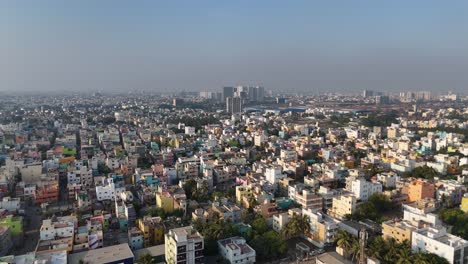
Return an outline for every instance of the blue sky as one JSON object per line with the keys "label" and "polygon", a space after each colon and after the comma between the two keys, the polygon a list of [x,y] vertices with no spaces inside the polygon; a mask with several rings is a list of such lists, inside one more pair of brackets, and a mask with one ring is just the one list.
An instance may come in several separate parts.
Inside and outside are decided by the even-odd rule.
{"label": "blue sky", "polygon": [[372,0],[274,1],[129,1],[107,0],[51,1],[45,0],[15,1],[0,1],[0,91],[113,90],[152,89],[156,91],[191,90],[217,90],[226,85],[259,84],[276,91],[341,91],[352,92],[368,89],[387,91],[414,90],[443,90],[466,91],[468,84],[468,1],[397,0],[387,1]]}

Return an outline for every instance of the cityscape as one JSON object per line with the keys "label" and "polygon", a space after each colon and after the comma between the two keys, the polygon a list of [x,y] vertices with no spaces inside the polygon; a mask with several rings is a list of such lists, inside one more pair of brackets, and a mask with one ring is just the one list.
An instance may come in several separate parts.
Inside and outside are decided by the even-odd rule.
{"label": "cityscape", "polygon": [[468,15],[468,2],[455,0],[333,1],[215,1],[134,1],[104,0],[56,1],[0,1],[0,154],[0,264],[445,264],[468,264]]}
{"label": "cityscape", "polygon": [[277,94],[258,86],[221,87],[217,92],[179,93],[171,95],[132,93],[117,95],[99,93],[63,96],[5,96],[0,99],[0,142],[1,152],[0,183],[2,195],[0,229],[2,263],[352,263],[465,263],[468,258],[468,194],[464,196],[468,183],[468,147],[466,141],[468,121],[467,96],[452,93],[436,96],[429,92],[406,92],[390,95],[368,90],[356,95],[327,94],[312,96]]}

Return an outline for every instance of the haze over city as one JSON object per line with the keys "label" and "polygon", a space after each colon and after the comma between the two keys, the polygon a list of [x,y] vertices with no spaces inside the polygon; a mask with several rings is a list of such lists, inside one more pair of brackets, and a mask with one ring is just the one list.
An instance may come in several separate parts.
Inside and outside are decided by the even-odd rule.
{"label": "haze over city", "polygon": [[365,89],[393,92],[408,90],[448,91],[465,92],[468,85],[468,28],[468,1],[401,1],[366,1],[73,1],[1,1],[0,6],[0,92],[99,91],[118,92],[137,89],[153,90],[157,92],[218,90],[225,85],[261,85],[272,91],[293,92],[359,92]]}

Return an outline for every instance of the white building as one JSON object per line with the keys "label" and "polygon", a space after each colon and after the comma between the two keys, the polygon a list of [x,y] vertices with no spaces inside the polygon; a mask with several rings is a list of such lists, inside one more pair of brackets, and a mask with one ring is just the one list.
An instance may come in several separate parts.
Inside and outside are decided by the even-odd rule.
{"label": "white building", "polygon": [[320,212],[309,209],[302,209],[302,215],[308,216],[309,222],[309,231],[311,234],[312,238],[322,246],[326,244],[334,243],[334,237],[335,233],[338,228],[339,221],[332,218]]}
{"label": "white building", "polygon": [[351,190],[358,200],[367,201],[372,194],[377,193],[382,193],[382,184],[380,183],[369,182],[367,181],[363,178],[358,178],[354,180],[353,180],[351,184]]}
{"label": "white building", "polygon": [[167,263],[203,263],[204,261],[203,253],[204,247],[204,240],[202,236],[195,230],[191,226],[181,227],[182,228],[171,229],[165,236],[165,257]]}
{"label": "white building", "polygon": [[280,233],[285,226],[287,225],[294,214],[301,215],[302,211],[298,208],[293,208],[295,209],[289,209],[288,212],[273,215],[273,223],[272,227],[276,232]]}
{"label": "white building", "polygon": [[40,240],[52,240],[58,238],[73,237],[74,235],[74,223],[70,221],[64,221],[54,222],[53,223],[51,219],[46,219],[45,221],[44,219],[40,230]]}
{"label": "white building", "polygon": [[112,178],[108,178],[103,181],[103,185],[96,186],[96,192],[97,200],[99,201],[110,200],[114,200],[115,198],[115,185]]}
{"label": "white building", "polygon": [[381,184],[387,188],[393,188],[396,186],[396,182],[398,178],[398,176],[396,173],[392,172],[383,172],[385,173],[381,173],[377,174],[377,179]]}
{"label": "white building", "polygon": [[434,228],[427,228],[416,230],[412,232],[411,247],[413,252],[427,252],[435,254],[448,260],[450,264],[459,263],[468,263],[468,241],[456,236],[449,234],[443,226],[439,226]]}
{"label": "white building", "polygon": [[3,197],[3,198],[0,202],[0,209],[4,209],[11,212],[15,212],[20,209],[20,198]]}
{"label": "white building", "polygon": [[297,159],[297,152],[294,150],[288,150],[282,149],[280,152],[280,158],[285,162],[289,162],[298,160]]}
{"label": "white building", "polygon": [[261,135],[256,135],[254,138],[254,145],[257,146],[261,146],[265,141],[266,143],[267,137],[263,134],[259,134]]}
{"label": "white building", "polygon": [[187,135],[191,135],[189,136],[194,135],[195,135],[195,127],[186,126],[185,129],[185,134]]}
{"label": "white building", "polygon": [[441,224],[440,220],[434,212],[436,208],[431,204],[426,203],[423,199],[422,201],[414,203],[408,204],[403,204],[403,210],[404,214],[403,216],[403,220],[409,221],[413,223],[416,227],[418,222],[424,222],[429,224],[433,226],[437,226]]}
{"label": "white building", "polygon": [[246,263],[255,263],[256,253],[254,249],[247,244],[245,239],[241,237],[233,237],[225,239],[218,241],[219,252],[222,257],[226,259],[231,263],[239,263],[237,264]]}
{"label": "white building", "polygon": [[266,180],[270,183],[274,185],[278,183],[280,179],[286,178],[286,175],[282,173],[282,168],[278,166],[276,167],[277,166],[273,167],[266,168],[265,175]]}
{"label": "white building", "polygon": [[81,178],[78,174],[71,172],[67,172],[67,183],[70,184],[80,184],[81,182]]}

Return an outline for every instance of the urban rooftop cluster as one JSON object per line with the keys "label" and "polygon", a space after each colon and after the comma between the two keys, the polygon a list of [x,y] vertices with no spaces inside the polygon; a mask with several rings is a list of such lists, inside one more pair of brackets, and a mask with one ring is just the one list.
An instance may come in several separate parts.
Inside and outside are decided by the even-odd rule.
{"label": "urban rooftop cluster", "polygon": [[468,263],[468,98],[457,94],[436,95],[425,91],[390,94],[367,90],[359,95],[324,94],[318,95],[298,95],[276,94],[260,86],[223,87],[217,92],[185,92],[169,95],[134,92],[125,94],[83,94],[0,97],[0,263],[84,263],[91,264],[114,263],[296,263]]}

